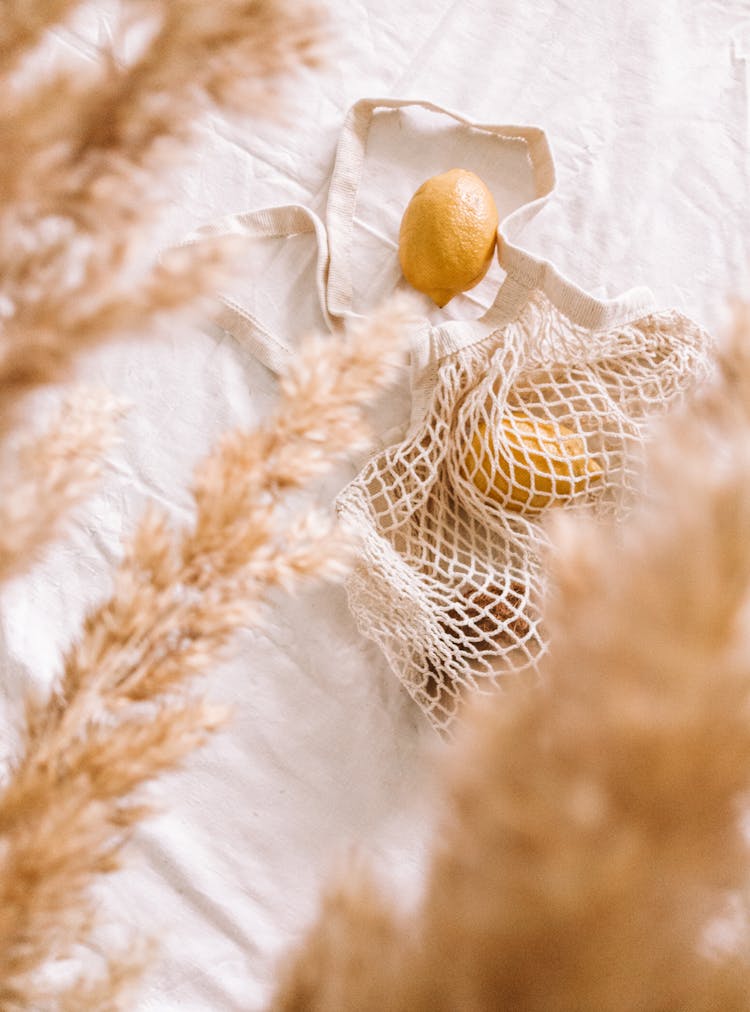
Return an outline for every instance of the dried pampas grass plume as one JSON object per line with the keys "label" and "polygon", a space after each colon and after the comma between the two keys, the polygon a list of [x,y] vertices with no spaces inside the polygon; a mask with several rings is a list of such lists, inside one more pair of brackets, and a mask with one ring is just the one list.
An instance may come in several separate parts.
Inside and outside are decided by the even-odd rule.
{"label": "dried pampas grass plume", "polygon": [[[109,600],[94,608],[66,658],[50,699],[26,698],[18,753],[0,783],[0,1006],[3,1010],[124,1009],[132,1007],[129,989],[143,967],[138,947],[103,954],[101,974],[88,971],[79,956],[94,946],[99,927],[92,889],[97,877],[113,870],[136,824],[150,813],[144,786],[177,765],[223,723],[225,712],[192,695],[191,686],[224,654],[238,625],[256,620],[270,588],[343,573],[351,549],[330,519],[286,493],[303,490],[341,454],[365,438],[361,410],[389,378],[407,316],[396,306],[345,339],[308,344],[283,384],[279,411],[261,431],[231,433],[195,473],[195,523],[179,531],[155,508],[147,512],[124,553]],[[318,64],[324,32],[322,11],[315,3],[277,0],[134,0],[122,5],[112,40],[89,65],[42,70],[38,57],[47,32],[84,8],[83,0],[7,0],[0,11],[0,132],[4,138],[0,182],[0,581],[19,574],[58,532],[65,516],[93,487],[112,441],[119,407],[104,398],[72,397],[44,433],[14,434],[21,399],[39,385],[65,379],[76,355],[113,337],[175,325],[205,307],[243,257],[236,241],[208,241],[156,258],[154,227],[203,115],[218,106],[254,116],[279,115],[281,86],[290,72]]]}
{"label": "dried pampas grass plume", "polygon": [[553,644],[541,689],[517,689],[476,703],[445,765],[447,812],[433,846],[422,902],[408,914],[355,878],[330,895],[301,949],[283,968],[273,1009],[335,1012],[512,1009],[521,1012],[630,1012],[634,1009],[678,1009],[682,1012],[739,1012],[748,1008],[750,956],[747,914],[748,842],[744,827],[750,783],[750,311],[745,307],[719,358],[718,375],[701,398],[660,429],[654,442],[643,501],[620,530],[564,517],[555,533],[552,592],[545,611]]}
{"label": "dried pampas grass plume", "polygon": [[[286,492],[300,492],[366,436],[361,414],[397,369],[411,315],[407,306],[398,303],[340,337],[303,343],[298,359],[284,379],[278,410],[260,430],[232,432],[197,470],[193,489],[196,513],[193,525],[176,531],[164,514],[152,509],[141,522],[116,573],[112,596],[89,614],[79,638],[65,658],[62,673],[50,701],[28,701],[20,751],[0,795],[0,1008],[61,1008],[56,991],[43,988],[38,973],[55,958],[73,957],[77,946],[89,944],[97,927],[91,887],[95,877],[113,870],[135,824],[149,813],[140,789],[159,774],[174,767],[223,722],[225,712],[190,695],[190,685],[223,657],[238,626],[257,621],[260,607],[272,587],[295,588],[303,579],[341,576],[348,560],[349,547],[327,518],[321,520],[304,502],[291,508]],[[110,953],[112,980],[126,980],[121,953]],[[83,977],[73,985],[77,990],[109,986]]]}
{"label": "dried pampas grass plume", "polygon": [[0,14],[0,132],[4,139],[0,176],[0,431],[7,431],[16,402],[34,386],[64,377],[75,354],[112,337],[179,321],[203,306],[238,259],[236,244],[216,241],[181,250],[155,266],[154,225],[162,216],[176,166],[185,159],[201,116],[216,105],[256,116],[279,112],[279,87],[292,70],[317,65],[323,48],[322,9],[316,5],[294,0],[158,0],[128,3],[121,29],[140,30],[141,46],[132,58],[123,57],[117,40],[90,65],[59,69],[52,78],[36,75],[18,85],[12,73],[34,50],[45,30],[83,6],[82,1],[8,0]]}
{"label": "dried pampas grass plume", "polygon": [[70,395],[54,418],[36,435],[28,436],[2,448],[0,459],[0,581],[17,575],[33,563],[41,548],[62,533],[62,524],[72,510],[86,499],[96,486],[102,474],[104,458],[117,441],[117,425],[124,407],[105,392],[80,390]]}
{"label": "dried pampas grass plume", "polygon": [[81,6],[81,0],[9,0],[0,11],[0,77],[10,80],[12,74],[34,49],[47,31],[64,21],[76,8]]}

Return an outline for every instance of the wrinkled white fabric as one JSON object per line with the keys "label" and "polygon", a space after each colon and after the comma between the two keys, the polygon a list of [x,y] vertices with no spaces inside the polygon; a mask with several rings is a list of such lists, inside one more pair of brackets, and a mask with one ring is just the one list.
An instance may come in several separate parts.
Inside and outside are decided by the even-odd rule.
{"label": "wrinkled white fabric", "polygon": [[[163,245],[220,216],[273,204],[306,204],[322,215],[337,141],[347,107],[364,95],[423,97],[481,122],[535,123],[545,128],[556,158],[559,194],[524,230],[524,244],[598,297],[611,297],[634,285],[648,284],[659,307],[674,306],[713,332],[725,320],[724,295],[745,283],[748,248],[750,11],[745,0],[600,3],[596,0],[492,3],[441,0],[333,2],[338,50],[327,71],[303,75],[297,108],[284,125],[233,123],[214,116],[203,130],[201,158],[176,180]],[[274,602],[266,631],[244,635],[236,658],[213,673],[210,695],[235,706],[235,723],[160,791],[166,811],[140,832],[130,868],[100,888],[104,909],[160,939],[163,952],[137,1007],[154,1012],[261,1009],[269,993],[274,959],[312,916],[320,883],[353,841],[360,841],[397,880],[404,895],[418,888],[422,844],[429,826],[433,746],[417,709],[393,678],[378,650],[357,633],[341,588]],[[179,521],[190,515],[187,487],[193,466],[228,427],[261,418],[274,399],[275,378],[234,340],[217,333],[179,333],[158,341],[119,343],[81,361],[80,378],[103,383],[133,403],[117,468],[63,541],[27,576],[2,590],[3,690],[9,708],[23,682],[48,685],[87,607],[106,593],[112,564],[147,500],[162,501]],[[323,322],[307,282],[315,249],[311,234],[262,254],[238,299],[273,331],[290,337]],[[60,45],[85,55],[107,24],[107,8],[96,4],[90,18],[56,37]],[[381,422],[387,427],[401,425],[409,404],[396,397]],[[355,461],[326,483],[329,501],[356,472]],[[372,200],[397,202],[373,175]]]}

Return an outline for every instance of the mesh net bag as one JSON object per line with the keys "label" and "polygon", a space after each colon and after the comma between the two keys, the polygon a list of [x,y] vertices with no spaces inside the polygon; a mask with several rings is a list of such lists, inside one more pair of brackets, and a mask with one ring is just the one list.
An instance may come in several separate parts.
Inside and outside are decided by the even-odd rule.
{"label": "mesh net bag", "polygon": [[593,331],[572,322],[539,290],[531,291],[516,320],[471,344],[435,356],[439,333],[426,336],[437,375],[422,415],[404,441],[374,456],[340,497],[339,508],[363,533],[363,555],[349,586],[350,604],[362,630],[380,644],[396,674],[436,726],[446,729],[456,715],[466,690],[489,690],[510,672],[533,672],[547,646],[537,604],[543,592],[544,519],[551,508],[585,508],[601,516],[621,516],[637,486],[635,463],[645,442],[649,419],[666,409],[707,371],[706,338],[700,329],[676,313],[653,314],[632,322]]}
{"label": "mesh net bag", "polygon": [[[653,312],[650,292],[638,288],[615,300],[600,302],[570,283],[550,264],[514,245],[511,238],[552,191],[555,177],[544,134],[531,128],[481,127],[515,144],[523,143],[534,182],[533,199],[507,216],[500,227],[498,260],[506,276],[489,311],[478,320],[449,320],[423,329],[414,341],[412,360],[412,419],[406,438],[374,455],[340,496],[337,508],[362,533],[363,554],[348,587],[350,604],[362,632],[379,643],[397,676],[437,728],[448,729],[468,691],[490,691],[510,674],[534,673],[547,645],[538,607],[544,588],[545,521],[551,509],[588,510],[601,517],[622,517],[637,486],[637,465],[653,418],[667,410],[710,370],[710,340],[700,328],[677,312]],[[352,226],[366,138],[377,104],[355,105],[341,141],[329,202],[330,275],[327,305],[333,317],[350,314]]]}
{"label": "mesh net bag", "polygon": [[[471,168],[490,184],[500,213],[497,262],[479,287],[449,303],[453,320],[440,313],[432,326],[427,316],[412,342],[411,420],[406,434],[371,458],[337,500],[338,510],[362,533],[362,556],[348,586],[350,604],[361,631],[380,644],[393,670],[436,727],[448,730],[468,691],[492,691],[510,674],[533,673],[547,648],[538,605],[544,590],[545,521],[551,510],[588,510],[601,517],[622,517],[637,487],[637,466],[651,422],[705,377],[711,368],[710,340],[700,328],[677,312],[655,312],[650,291],[636,288],[614,300],[598,301],[563,277],[552,265],[514,244],[514,238],[555,189],[554,166],[544,133],[535,127],[478,125],[429,103],[365,99],[352,107],[343,126],[328,197],[326,227],[309,207],[290,205],[232,216],[197,232],[195,238],[228,233],[257,241],[254,250],[265,283],[224,298],[216,334],[232,333],[273,373],[284,373],[295,351],[260,321],[284,299],[269,280],[274,264],[318,301],[324,323],[335,330],[345,318],[361,315],[401,283],[396,248],[400,217],[416,184],[453,163]],[[314,285],[302,263],[295,235],[313,240]],[[415,109],[424,118],[415,124],[410,118]],[[491,305],[477,318],[476,305]]]}

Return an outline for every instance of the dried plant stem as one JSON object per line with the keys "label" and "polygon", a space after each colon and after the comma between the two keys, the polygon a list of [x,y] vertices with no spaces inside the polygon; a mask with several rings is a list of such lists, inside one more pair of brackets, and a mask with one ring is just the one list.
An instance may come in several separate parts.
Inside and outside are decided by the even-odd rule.
{"label": "dried plant stem", "polygon": [[103,468],[102,460],[116,440],[116,424],[122,412],[122,407],[107,394],[79,391],[69,397],[55,419],[37,436],[25,438],[18,446],[6,448],[0,469],[0,581],[16,576],[33,563],[41,548],[60,533],[62,523],[66,516],[91,493],[99,479]]}
{"label": "dried plant stem", "polygon": [[361,410],[390,379],[409,318],[406,309],[395,306],[345,338],[309,341],[283,384],[279,412],[259,431],[231,433],[198,470],[194,488],[196,515],[193,527],[175,533],[164,515],[151,511],[141,523],[117,572],[112,597],[89,614],[78,642],[66,657],[62,676],[50,702],[28,706],[23,749],[0,799],[0,1005],[8,1008],[33,992],[33,974],[53,955],[69,954],[73,945],[89,938],[93,916],[89,894],[92,877],[115,868],[120,848],[146,811],[137,790],[162,771],[172,768],[219,724],[222,714],[185,694],[187,685],[218,661],[238,626],[257,619],[258,607],[272,586],[294,587],[301,579],[342,573],[344,554],[330,524],[305,513],[290,513],[283,494],[304,487],[365,436]]}
{"label": "dried plant stem", "polygon": [[546,608],[552,643],[543,689],[519,689],[478,703],[446,766],[449,811],[434,846],[423,900],[408,918],[355,878],[329,897],[302,950],[285,969],[273,1007],[277,1010],[486,1010],[618,1012],[649,1008],[701,1012],[745,1010],[750,989],[750,937],[746,915],[719,935],[715,930],[747,893],[748,847],[741,820],[750,792],[750,632],[746,620],[750,579],[750,311],[745,310],[736,336],[723,355],[721,380],[663,431],[652,452],[648,494],[627,526],[619,531],[564,517],[556,531],[555,590]]}
{"label": "dried plant stem", "polygon": [[[171,171],[184,158],[200,115],[216,104],[259,115],[277,110],[278,82],[293,69],[318,62],[323,19],[319,7],[290,0],[218,0],[209,5],[193,0],[131,4],[148,30],[141,51],[129,62],[119,61],[114,50],[91,67],[62,71],[53,79],[22,89],[6,88],[0,111],[0,131],[6,142],[0,162],[0,435],[11,425],[13,405],[33,386],[64,376],[75,354],[120,333],[139,332],[195,312],[238,260],[237,244],[207,243],[181,250],[154,267],[154,251],[146,242],[168,193]],[[6,22],[9,49],[34,44],[44,26],[64,13],[63,8],[9,0]],[[0,59],[0,85],[5,83]]]}
{"label": "dried plant stem", "polygon": [[[84,5],[76,0],[6,0],[0,13],[0,133],[5,141],[0,166],[0,435],[3,469],[0,491],[0,578],[16,574],[56,531],[62,514],[89,490],[99,468],[93,459],[111,440],[104,407],[70,406],[57,428],[13,448],[10,437],[19,400],[37,385],[65,378],[75,355],[114,336],[176,323],[208,301],[240,257],[235,243],[206,242],[174,252],[157,263],[150,236],[201,114],[216,106],[259,115],[276,112],[280,81],[292,70],[317,63],[323,17],[314,4],[284,0],[129,0],[111,46],[88,66],[59,67],[51,78],[25,73],[46,31]],[[95,877],[116,867],[122,845],[148,810],[139,788],[178,763],[221,723],[224,714],[189,695],[190,680],[213,665],[239,624],[253,618],[268,588],[335,570],[341,556],[324,552],[331,525],[285,508],[283,491],[304,484],[362,429],[343,430],[374,390],[363,366],[357,383],[343,377],[338,391],[307,384],[304,360],[286,390],[292,397],[319,394],[311,417],[303,404],[286,403],[277,420],[283,432],[235,433],[199,472],[196,483],[196,525],[176,533],[162,514],[149,513],[136,533],[115,578],[113,597],[91,613],[50,700],[27,700],[20,752],[0,792],[0,1008],[9,1009],[124,1008],[123,988],[135,971],[128,953],[107,953],[104,976],[91,980],[84,972],[63,984],[45,976],[46,968],[93,940],[97,923],[90,890]],[[382,353],[396,343],[395,317],[380,330]],[[375,364],[355,340],[350,365]],[[336,348],[331,344],[325,362],[333,369]],[[293,456],[301,461],[297,477],[290,477]],[[384,379],[387,368],[378,364],[373,373]]]}
{"label": "dried plant stem", "polygon": [[65,20],[74,11],[82,5],[82,0],[6,0],[0,12],[0,80],[7,80],[41,39],[46,31]]}
{"label": "dried plant stem", "polygon": [[[209,311],[216,291],[237,266],[243,251],[239,243],[232,241],[208,241],[187,255],[182,249],[171,252],[145,276],[140,285],[130,290],[112,274],[108,260],[87,262],[81,290],[89,280],[93,304],[79,291],[48,292],[42,301],[24,303],[12,321],[7,322],[0,345],[0,436],[12,424],[14,407],[23,396],[36,387],[65,378],[76,356],[125,332],[152,330],[190,321],[201,308]],[[124,238],[116,256],[124,255],[128,240]],[[36,265],[29,265],[29,279],[35,275]],[[232,257],[237,262],[230,268]]]}

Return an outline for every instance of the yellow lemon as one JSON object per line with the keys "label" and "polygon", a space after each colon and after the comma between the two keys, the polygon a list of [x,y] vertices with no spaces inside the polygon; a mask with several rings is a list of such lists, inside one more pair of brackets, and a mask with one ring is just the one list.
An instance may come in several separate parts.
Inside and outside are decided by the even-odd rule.
{"label": "yellow lemon", "polygon": [[511,510],[518,512],[537,512],[548,506],[568,501],[576,494],[586,491],[591,480],[601,475],[600,464],[588,455],[583,439],[561,423],[553,423],[515,413],[503,417],[500,431],[495,437],[483,422],[478,425],[465,458],[463,475],[484,495]]}
{"label": "yellow lemon", "polygon": [[441,308],[456,295],[477,285],[488,271],[495,246],[498,223],[498,213],[491,193],[478,175],[463,169],[452,169],[425,181],[414,194],[405,211],[401,222],[399,240],[399,259],[404,276],[413,287],[426,294]]}

